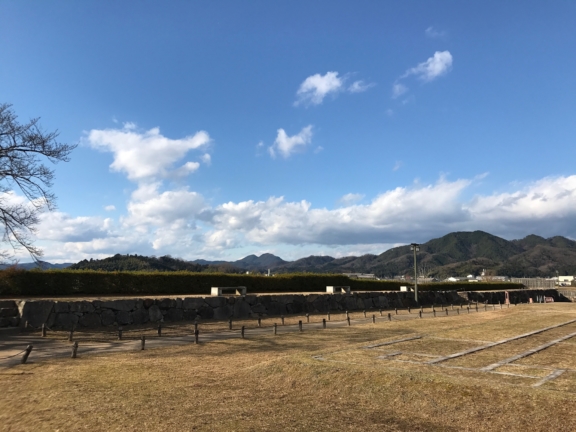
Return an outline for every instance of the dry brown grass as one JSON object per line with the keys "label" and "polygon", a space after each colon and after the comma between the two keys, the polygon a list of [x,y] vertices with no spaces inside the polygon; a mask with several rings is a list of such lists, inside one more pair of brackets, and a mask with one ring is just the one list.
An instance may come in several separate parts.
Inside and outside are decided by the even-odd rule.
{"label": "dry brown grass", "polygon": [[[125,353],[46,361],[0,370],[0,429],[8,431],[130,430],[299,431],[362,431],[539,430],[576,431],[576,419],[572,407],[576,399],[576,373],[568,372],[538,388],[530,387],[537,379],[487,373],[424,364],[429,358],[420,354],[444,355],[489,341],[502,339],[576,318],[576,308],[571,304],[522,306],[501,311],[422,320],[383,322],[319,331],[216,342]],[[548,354],[547,350],[517,363],[525,366],[504,366],[499,371],[542,377],[548,373],[527,366],[541,365],[534,359]],[[575,341],[567,341],[549,349],[567,350],[560,360],[576,370],[576,359],[569,360]],[[362,348],[369,344],[403,338],[421,334],[425,338],[372,349]],[[403,351],[408,362],[375,358],[396,351]],[[558,335],[575,331],[567,327]],[[322,355],[323,362],[312,357]]]}

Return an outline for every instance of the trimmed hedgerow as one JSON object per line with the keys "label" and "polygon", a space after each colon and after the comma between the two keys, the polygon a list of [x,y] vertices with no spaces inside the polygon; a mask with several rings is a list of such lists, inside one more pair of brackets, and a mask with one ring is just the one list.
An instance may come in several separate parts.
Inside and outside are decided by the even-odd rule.
{"label": "trimmed hedgerow", "polygon": [[[278,275],[271,277],[252,275],[213,273],[169,272],[106,272],[85,270],[68,270],[30,271],[7,269],[0,272],[0,296],[55,296],[80,295],[208,295],[212,286],[226,287],[246,286],[249,293],[284,293],[307,292],[325,292],[327,286],[350,286],[352,290],[363,291],[399,291],[401,285],[410,286],[409,283],[398,281],[380,281],[352,279],[340,274],[311,274],[307,273]],[[421,290],[472,290],[477,291],[522,288],[522,284],[484,283],[467,284],[457,283],[440,283],[419,286]]]}

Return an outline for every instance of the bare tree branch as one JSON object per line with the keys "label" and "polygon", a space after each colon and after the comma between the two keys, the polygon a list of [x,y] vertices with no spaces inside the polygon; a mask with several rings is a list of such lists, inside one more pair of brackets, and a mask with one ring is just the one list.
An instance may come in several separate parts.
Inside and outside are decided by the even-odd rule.
{"label": "bare tree branch", "polygon": [[[27,124],[20,124],[10,104],[0,104],[0,222],[3,226],[2,241],[9,244],[13,250],[24,248],[36,262],[42,255],[42,251],[33,245],[32,236],[39,221],[39,213],[45,208],[51,210],[55,208],[56,196],[50,191],[54,178],[54,171],[43,163],[44,158],[54,164],[60,161],[67,162],[70,154],[77,146],[57,142],[58,131],[44,132],[40,127],[38,118],[32,119]],[[28,200],[27,202],[11,202],[12,192],[18,188]],[[12,255],[9,251],[0,251],[0,260],[5,260]]]}

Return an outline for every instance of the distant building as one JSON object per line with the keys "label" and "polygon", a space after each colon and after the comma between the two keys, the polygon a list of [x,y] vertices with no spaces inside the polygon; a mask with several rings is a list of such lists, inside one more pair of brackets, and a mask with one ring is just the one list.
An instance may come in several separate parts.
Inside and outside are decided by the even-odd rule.
{"label": "distant building", "polygon": [[562,286],[571,285],[574,280],[574,276],[558,276],[558,284]]}
{"label": "distant building", "polygon": [[553,280],[542,278],[511,278],[511,283],[518,283],[522,284],[528,288],[542,288],[551,289],[555,288],[555,281]]}
{"label": "distant building", "polygon": [[374,274],[354,273],[344,273],[344,275],[350,278],[355,279],[364,279],[381,280],[374,275]]}

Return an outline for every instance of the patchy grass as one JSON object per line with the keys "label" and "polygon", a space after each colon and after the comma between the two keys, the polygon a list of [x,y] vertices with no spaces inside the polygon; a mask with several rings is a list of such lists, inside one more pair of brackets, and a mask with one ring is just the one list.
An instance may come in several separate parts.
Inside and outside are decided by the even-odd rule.
{"label": "patchy grass", "polygon": [[[576,373],[568,372],[536,389],[530,386],[541,378],[527,378],[423,364],[434,356],[445,355],[490,341],[502,339],[576,318],[576,307],[570,304],[520,306],[500,311],[420,320],[381,322],[327,330],[230,340],[134,352],[45,361],[0,370],[0,429],[8,431],[81,430],[137,431],[176,430],[238,431],[282,430],[291,431],[423,431],[576,430],[576,416],[571,408],[576,400]],[[569,340],[516,363],[524,366],[504,366],[497,371],[542,377],[548,374],[528,367],[544,366],[548,350],[565,349],[565,354],[559,357],[564,367],[576,370],[576,358],[570,356],[576,341]],[[571,325],[511,350],[498,352],[497,361],[510,356],[517,351],[574,331]],[[422,334],[420,339],[369,349],[364,346],[403,338]],[[402,350],[408,362],[376,357]],[[555,355],[549,353],[552,366]],[[322,355],[323,361],[312,357]]]}

